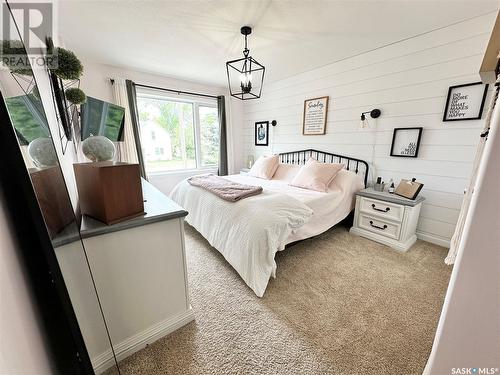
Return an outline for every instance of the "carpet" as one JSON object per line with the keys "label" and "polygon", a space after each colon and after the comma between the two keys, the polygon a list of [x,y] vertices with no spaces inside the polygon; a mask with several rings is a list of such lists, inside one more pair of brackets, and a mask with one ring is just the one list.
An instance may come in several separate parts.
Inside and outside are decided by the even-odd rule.
{"label": "carpet", "polygon": [[263,298],[256,297],[219,253],[194,229],[186,224],[186,248],[191,300],[196,320],[120,362],[121,373],[125,375],[142,374],[326,374],[421,374],[429,355],[452,267],[443,264],[447,249],[419,240],[407,253],[400,253],[380,244],[350,234],[345,226],[336,227],[317,237],[297,243],[276,255],[277,278],[271,280]]}

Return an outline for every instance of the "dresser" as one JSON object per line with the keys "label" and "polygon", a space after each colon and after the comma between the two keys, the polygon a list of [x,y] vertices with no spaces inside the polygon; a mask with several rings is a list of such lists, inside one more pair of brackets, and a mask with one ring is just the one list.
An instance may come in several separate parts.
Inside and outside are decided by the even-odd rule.
{"label": "dresser", "polygon": [[400,251],[406,251],[416,242],[416,229],[422,202],[426,199],[420,195],[414,201],[397,195],[386,192],[379,192],[372,189],[374,188],[367,188],[356,193],[356,201],[354,223],[350,231],[352,233],[375,241],[389,246]]}
{"label": "dresser", "polygon": [[184,244],[184,217],[188,214],[185,210],[160,192],[147,181],[142,180],[145,215],[111,225],[83,216],[80,231],[86,251],[86,260],[81,250],[80,238],[67,238],[62,235],[55,239],[55,252],[96,374],[100,374],[114,364],[113,358],[88,270],[86,261],[90,264],[116,357],[119,361],[188,323],[195,318],[189,300],[186,260]]}

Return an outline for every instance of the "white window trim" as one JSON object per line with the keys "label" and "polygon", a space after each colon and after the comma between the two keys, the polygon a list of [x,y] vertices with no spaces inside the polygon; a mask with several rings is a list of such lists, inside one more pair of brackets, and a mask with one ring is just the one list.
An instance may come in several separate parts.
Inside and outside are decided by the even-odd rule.
{"label": "white window trim", "polygon": [[217,109],[217,100],[203,97],[195,97],[183,95],[182,94],[176,95],[167,94],[159,90],[144,88],[137,88],[136,97],[186,103],[191,103],[193,106],[193,112],[195,152],[195,161],[198,168],[180,169],[174,169],[170,170],[149,172],[146,170],[147,175],[152,176],[182,174],[186,174],[200,172],[213,172],[218,170],[218,165],[205,166],[201,166],[201,137],[199,113],[199,106],[208,107]]}

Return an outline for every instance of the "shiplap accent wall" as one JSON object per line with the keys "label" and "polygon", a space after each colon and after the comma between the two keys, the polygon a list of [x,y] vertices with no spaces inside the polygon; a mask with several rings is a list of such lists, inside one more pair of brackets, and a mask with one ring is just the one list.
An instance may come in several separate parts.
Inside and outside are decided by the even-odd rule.
{"label": "shiplap accent wall", "polygon": [[[480,81],[478,72],[496,14],[491,13],[331,64],[275,82],[265,84],[261,99],[245,102],[243,118],[244,157],[309,148],[313,148],[361,158],[369,162],[373,173],[369,178],[380,176],[387,182],[391,177],[397,183],[402,178],[415,177],[426,185],[421,194],[426,197],[418,226],[419,237],[445,246],[449,244],[458,217],[464,189],[467,185],[479,136],[484,120],[441,122],[449,86]],[[303,100],[326,95],[330,97],[326,135],[302,136]],[[420,126],[424,127],[418,159],[389,157],[393,128]],[[254,121],[278,120],[278,126],[270,129],[270,147],[254,146]],[[360,113],[374,108],[381,108],[382,114],[378,120],[369,119],[372,129],[359,129]]]}

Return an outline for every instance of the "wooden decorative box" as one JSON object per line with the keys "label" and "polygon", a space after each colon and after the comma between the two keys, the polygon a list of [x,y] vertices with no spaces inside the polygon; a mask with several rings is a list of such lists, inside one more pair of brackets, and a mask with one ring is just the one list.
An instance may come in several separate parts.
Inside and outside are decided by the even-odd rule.
{"label": "wooden decorative box", "polygon": [[82,213],[110,225],[136,217],[140,216],[144,214],[144,207],[139,164],[133,164],[114,162],[92,162],[88,163],[73,164],[79,197],[80,207]]}
{"label": "wooden decorative box", "polygon": [[47,228],[51,239],[65,228],[69,224],[75,221],[75,216],[60,168],[57,166],[41,169],[30,169],[29,173],[34,190]]}

